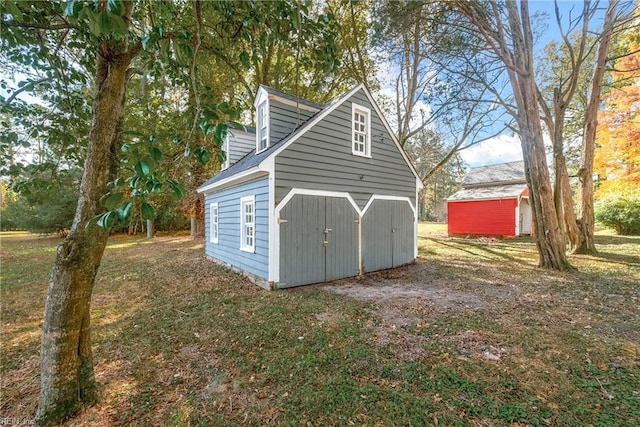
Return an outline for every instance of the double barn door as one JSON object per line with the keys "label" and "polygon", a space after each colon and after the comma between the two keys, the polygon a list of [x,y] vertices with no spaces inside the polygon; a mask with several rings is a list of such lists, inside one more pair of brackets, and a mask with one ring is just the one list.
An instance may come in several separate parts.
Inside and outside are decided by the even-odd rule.
{"label": "double barn door", "polygon": [[358,255],[358,214],[347,198],[297,194],[280,210],[280,287],[287,287],[333,280],[359,274]]}

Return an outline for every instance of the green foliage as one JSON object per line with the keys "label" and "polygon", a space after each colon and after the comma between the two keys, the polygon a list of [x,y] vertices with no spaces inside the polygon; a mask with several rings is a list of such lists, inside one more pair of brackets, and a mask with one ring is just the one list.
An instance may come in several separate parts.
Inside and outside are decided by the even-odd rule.
{"label": "green foliage", "polygon": [[65,171],[58,171],[50,165],[41,166],[31,165],[27,170],[31,173],[15,184],[16,192],[4,204],[2,210],[2,230],[19,229],[41,234],[57,233],[62,234],[71,227],[77,202],[77,189],[80,181],[81,171],[77,169]]}
{"label": "green foliage", "polygon": [[636,192],[635,194],[621,195],[615,195],[599,201],[596,204],[595,209],[597,221],[606,226],[614,229],[618,235],[640,235],[640,193]]}

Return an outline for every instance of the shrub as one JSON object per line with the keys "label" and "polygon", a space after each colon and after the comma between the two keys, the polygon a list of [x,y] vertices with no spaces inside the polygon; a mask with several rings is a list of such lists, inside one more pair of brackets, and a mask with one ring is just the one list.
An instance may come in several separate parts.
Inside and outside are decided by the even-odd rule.
{"label": "shrub", "polygon": [[602,200],[596,204],[596,217],[597,221],[606,226],[614,229],[618,235],[640,235],[640,194],[633,196],[619,196]]}

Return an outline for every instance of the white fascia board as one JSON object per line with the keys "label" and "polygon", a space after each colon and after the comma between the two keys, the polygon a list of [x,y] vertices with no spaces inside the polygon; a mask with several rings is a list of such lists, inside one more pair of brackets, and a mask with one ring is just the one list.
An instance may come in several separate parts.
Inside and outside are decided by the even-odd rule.
{"label": "white fascia board", "polygon": [[327,108],[319,115],[316,118],[309,122],[301,129],[287,142],[275,150],[265,159],[260,164],[261,168],[269,159],[278,155],[303,135],[335,110],[360,89],[365,87],[362,83],[354,88],[344,96],[342,100]]}
{"label": "white fascia board", "polygon": [[507,200],[518,199],[518,196],[513,196],[497,197],[487,198],[465,199],[446,199],[447,203],[452,202],[452,203],[459,202],[466,202],[487,201],[496,201]]}
{"label": "white fascia board", "polygon": [[409,205],[413,213],[415,218],[417,217],[417,213],[416,208],[411,201],[409,197],[397,196],[377,195],[373,194],[365,206],[362,210],[362,216],[364,216],[367,210],[368,210],[375,200],[379,200],[402,201],[406,201]]}
{"label": "white fascia board", "polygon": [[260,86],[258,92],[254,101],[254,107],[257,108],[257,106],[268,99],[268,93],[266,89],[264,87]]}
{"label": "white fascia board", "polygon": [[352,197],[348,192],[336,192],[332,191],[318,190],[299,188],[293,188],[288,192],[278,205],[275,210],[278,217],[280,212],[292,198],[296,195],[305,195],[322,196],[340,198],[346,198],[350,203],[358,215],[362,215],[362,212]]}
{"label": "white fascia board", "polygon": [[206,186],[201,187],[197,189],[197,193],[209,193],[214,190],[218,190],[242,183],[264,175],[268,175],[268,171],[263,169],[258,166],[256,166],[247,170],[211,184]]}

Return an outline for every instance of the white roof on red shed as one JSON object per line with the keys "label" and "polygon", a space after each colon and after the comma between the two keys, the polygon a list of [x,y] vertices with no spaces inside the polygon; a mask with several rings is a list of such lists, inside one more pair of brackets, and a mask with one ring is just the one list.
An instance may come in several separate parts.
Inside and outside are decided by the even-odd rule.
{"label": "white roof on red shed", "polygon": [[455,193],[446,200],[451,201],[462,201],[479,200],[502,199],[518,198],[527,188],[527,184],[511,184],[509,185],[500,185],[466,188]]}

